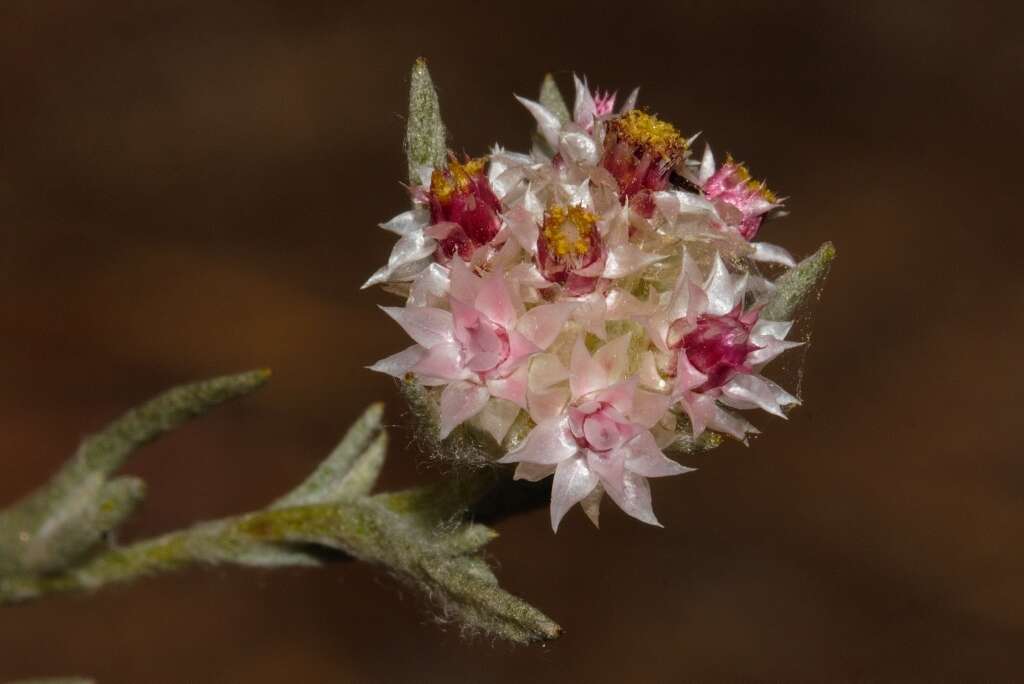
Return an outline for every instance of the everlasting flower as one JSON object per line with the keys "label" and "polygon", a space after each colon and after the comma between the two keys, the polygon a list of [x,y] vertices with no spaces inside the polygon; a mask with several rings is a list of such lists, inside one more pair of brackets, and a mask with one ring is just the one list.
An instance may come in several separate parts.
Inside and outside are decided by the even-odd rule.
{"label": "everlasting flower", "polygon": [[674,126],[647,113],[635,109],[608,121],[604,141],[604,148],[601,164],[615,179],[622,199],[633,198],[634,205],[645,216],[650,217],[655,207],[650,193],[668,188],[670,175],[683,159],[687,150],[687,143]]}
{"label": "everlasting flower", "polygon": [[[570,306],[564,303],[541,305],[523,313],[504,274],[498,271],[483,279],[474,275],[460,259],[453,259],[451,269],[450,311],[431,307],[382,307],[410,336],[417,344],[370,367],[375,370],[400,378],[412,372],[423,385],[444,387],[440,400],[440,435],[443,440],[455,427],[481,413],[492,397],[526,408],[526,359],[550,346],[570,314]],[[485,417],[485,425],[500,444],[518,411],[492,402],[492,413]]]}
{"label": "everlasting flower", "polygon": [[702,192],[715,206],[719,214],[727,224],[736,226],[743,238],[750,241],[756,236],[764,215],[782,205],[776,195],[767,188],[765,183],[753,180],[745,165],[734,160],[728,155],[725,162],[716,170],[713,156],[708,146],[701,165],[699,178]]}
{"label": "everlasting flower", "polygon": [[625,379],[629,334],[605,344],[592,358],[580,336],[576,341],[568,371],[563,368],[561,375],[568,378],[567,404],[556,413],[533,411],[537,424],[520,447],[499,460],[504,463],[518,463],[515,478],[535,481],[554,474],[550,511],[552,528],[556,531],[562,518],[573,505],[580,503],[593,523],[597,526],[600,498],[606,492],[624,512],[646,523],[660,526],[652,508],[648,478],[681,474],[691,470],[666,457],[650,431],[669,407],[669,397],[639,389],[635,378]]}
{"label": "everlasting flower", "polygon": [[468,262],[479,247],[489,244],[498,233],[501,225],[501,202],[494,193],[484,172],[486,160],[482,158],[469,160],[462,165],[452,156],[446,169],[434,169],[427,194],[432,225],[426,233],[438,241],[437,252],[438,260],[445,264],[455,253]]}
{"label": "everlasting flower", "polygon": [[[605,492],[628,515],[656,525],[647,478],[687,472],[661,449],[688,450],[715,440],[697,440],[707,429],[743,440],[757,431],[743,413],[756,408],[781,417],[797,398],[761,374],[766,364],[800,342],[785,340],[794,323],[764,318],[777,286],[756,271],[754,262],[795,263],[783,248],[753,240],[765,216],[782,202],[730,157],[718,169],[709,148],[699,164],[688,158],[689,143],[674,125],[635,108],[636,90],[616,112],[616,95],[592,91],[584,80],[575,77],[576,98],[571,111],[547,88],[543,104],[518,98],[536,120],[540,140],[527,155],[495,146],[487,157],[460,161],[449,153],[445,164],[425,171],[412,191],[413,208],[382,226],[401,236],[387,264],[370,279],[405,297],[404,306],[383,309],[415,340],[412,346],[375,364],[372,369],[417,383],[442,440],[466,423],[490,433],[502,452],[487,458],[517,464],[515,477],[536,480],[553,475],[551,518],[553,529],[577,502],[597,524],[599,503]],[[443,150],[436,149],[432,160],[444,160]]]}
{"label": "everlasting flower", "polygon": [[[668,360],[662,365],[674,380],[673,397],[690,418],[695,437],[709,427],[730,434],[740,439],[756,431],[747,421],[723,409],[719,404],[738,409],[759,408],[784,418],[783,407],[799,402],[796,398],[760,374],[760,369],[784,351],[801,344],[784,340],[793,323],[760,320],[758,307],[743,309],[749,291],[749,277],[731,275],[720,257],[716,255],[709,276],[700,285],[697,266],[686,256],[679,281],[670,295],[665,310],[652,319],[652,339]],[[649,374],[647,385],[659,387],[658,378]]]}
{"label": "everlasting flower", "polygon": [[550,282],[563,285],[567,294],[574,295],[585,294],[592,291],[604,269],[605,253],[602,239],[597,228],[597,216],[578,204],[568,207],[557,205],[548,208],[544,215],[542,228],[539,232],[536,249],[538,266],[543,277]]}

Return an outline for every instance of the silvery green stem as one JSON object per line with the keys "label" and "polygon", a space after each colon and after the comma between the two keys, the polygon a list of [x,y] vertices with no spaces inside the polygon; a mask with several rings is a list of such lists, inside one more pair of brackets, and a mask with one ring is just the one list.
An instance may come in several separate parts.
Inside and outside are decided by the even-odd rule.
{"label": "silvery green stem", "polygon": [[18,602],[63,592],[86,591],[195,565],[228,564],[264,567],[323,564],[329,550],[380,566],[404,584],[423,593],[447,621],[456,621],[464,628],[522,643],[555,638],[561,629],[542,613],[502,589],[482,556],[482,548],[498,534],[489,527],[464,521],[468,508],[494,487],[501,475],[494,469],[479,469],[461,477],[451,474],[443,483],[399,492],[370,496],[385,458],[387,436],[381,424],[382,405],[371,406],[318,468],[306,480],[265,509],[208,522],[121,547],[104,545],[104,535],[123,521],[143,495],[142,481],[128,476],[106,480],[136,447],[228,398],[239,396],[263,383],[266,372],[227,377],[174,389],[130,412],[87,441],[49,484],[1,515],[4,565],[0,570],[0,604]]}
{"label": "silvery green stem", "polygon": [[108,479],[134,450],[187,421],[228,400],[247,394],[262,385],[269,377],[269,371],[253,371],[175,388],[124,414],[102,431],[85,439],[74,455],[48,483],[9,509],[0,513],[0,575],[18,572],[40,572],[62,568],[87,552],[131,514],[144,495],[144,483],[132,477]]}

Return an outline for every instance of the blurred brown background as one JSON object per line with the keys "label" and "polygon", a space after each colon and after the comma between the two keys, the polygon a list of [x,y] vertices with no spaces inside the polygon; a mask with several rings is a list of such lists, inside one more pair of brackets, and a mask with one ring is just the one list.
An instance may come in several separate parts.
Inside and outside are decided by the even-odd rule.
{"label": "blurred brown background", "polygon": [[[561,622],[567,634],[547,649],[462,641],[455,629],[439,630],[418,601],[359,563],[309,571],[196,570],[81,597],[62,597],[0,610],[0,678],[87,673],[103,682],[671,681],[757,679],[1019,679],[1024,659],[1024,470],[1017,425],[1024,392],[1019,358],[1024,319],[1020,226],[1022,16],[1009,8],[968,3],[597,3],[73,2],[8,0],[0,5],[0,503],[8,503],[42,481],[91,429],[169,385],[224,372],[269,365],[276,372],[269,389],[207,417],[145,451],[129,468],[151,484],[147,504],[121,537],[133,538],[260,506],[306,475],[371,398],[386,398],[391,420],[401,423],[402,406],[390,381],[362,367],[403,345],[402,332],[374,308],[389,297],[357,287],[386,256],[393,238],[373,226],[404,208],[402,138],[408,70],[417,54],[429,58],[455,149],[478,154],[495,141],[525,149],[531,121],[511,93],[533,95],[546,69],[567,86],[572,69],[623,93],[639,82],[644,105],[743,158],[789,201],[792,216],[767,225],[762,234],[802,255],[831,238],[840,253],[818,314],[803,387],[806,404],[788,422],[757,416],[765,434],[748,450],[734,443],[692,462],[698,473],[654,484],[656,508],[667,529],[648,528],[609,509],[599,533],[576,511],[553,537],[543,511],[509,520],[492,548],[502,582]],[[434,477],[397,438],[381,485],[389,489]]]}

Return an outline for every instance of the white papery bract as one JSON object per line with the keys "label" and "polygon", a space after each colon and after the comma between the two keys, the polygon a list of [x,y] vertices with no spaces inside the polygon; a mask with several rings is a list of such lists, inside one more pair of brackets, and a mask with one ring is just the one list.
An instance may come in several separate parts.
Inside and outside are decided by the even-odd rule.
{"label": "white papery bract", "polygon": [[730,156],[719,166],[708,146],[698,162],[689,153],[695,136],[684,137],[674,126],[636,107],[636,91],[617,109],[615,95],[591,90],[584,79],[574,78],[576,99],[568,118],[532,100],[517,98],[537,122],[537,145],[527,154],[494,147],[488,156],[460,161],[451,153],[444,168],[425,169],[411,189],[412,207],[381,226],[400,236],[389,259],[365,284],[382,284],[405,297],[404,306],[383,308],[416,343],[370,368],[417,383],[435,404],[441,439],[469,424],[491,435],[498,446],[497,462],[517,464],[515,477],[534,481],[552,476],[551,523],[556,530],[565,513],[578,502],[596,526],[600,501],[606,493],[628,516],[656,525],[648,479],[691,471],[666,456],[664,450],[684,437],[691,443],[709,429],[744,441],[758,430],[741,414],[755,408],[781,417],[798,399],[761,373],[768,363],[800,342],[786,340],[793,322],[765,320],[760,313],[775,291],[757,264],[794,265],[791,255],[779,246],[753,241],[767,219],[778,214],[783,202]]}

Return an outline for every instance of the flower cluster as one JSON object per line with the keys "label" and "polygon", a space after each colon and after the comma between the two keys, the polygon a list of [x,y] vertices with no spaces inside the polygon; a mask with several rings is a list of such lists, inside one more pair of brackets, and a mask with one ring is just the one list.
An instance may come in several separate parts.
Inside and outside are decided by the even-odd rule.
{"label": "flower cluster", "polygon": [[[760,314],[775,285],[757,273],[756,261],[793,266],[791,255],[779,247],[755,240],[763,223],[783,202],[730,156],[719,166],[708,146],[699,160],[690,157],[693,141],[668,122],[636,107],[635,92],[617,109],[615,95],[596,93],[577,78],[575,106],[568,116],[537,102],[518,98],[537,121],[537,143],[528,155],[497,148],[476,160],[449,155],[445,168],[423,168],[411,190],[412,208],[381,226],[400,236],[389,259],[365,284],[383,284],[406,297],[404,306],[383,308],[412,338],[414,345],[373,365],[372,369],[417,382],[437,403],[441,439],[467,423],[489,434],[506,449],[499,462],[517,463],[516,477],[535,481],[552,475],[551,520],[553,529],[577,502],[596,525],[600,500],[606,493],[626,514],[655,525],[648,479],[688,472],[663,452],[682,435],[693,440],[709,429],[741,440],[758,431],[737,411],[760,409],[779,416],[798,399],[760,374],[767,362],[799,343],[785,340],[793,322],[768,320]],[[529,431],[511,440],[512,424],[527,426]]]}

